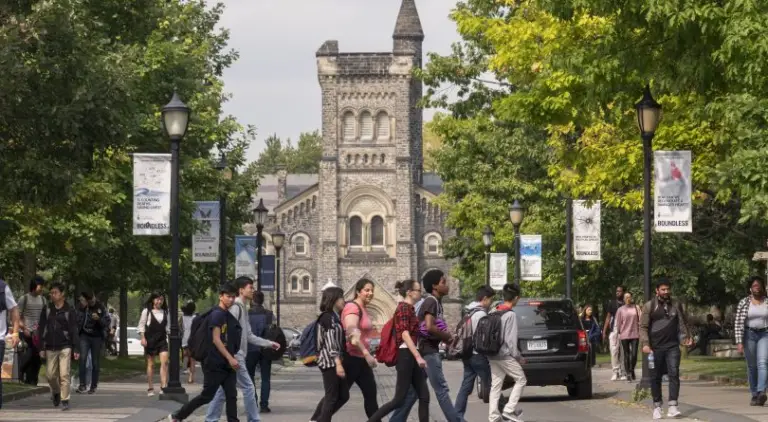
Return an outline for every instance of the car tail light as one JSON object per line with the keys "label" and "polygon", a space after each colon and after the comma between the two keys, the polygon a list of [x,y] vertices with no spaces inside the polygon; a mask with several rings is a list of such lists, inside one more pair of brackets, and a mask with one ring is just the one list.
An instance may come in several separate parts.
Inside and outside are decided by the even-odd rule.
{"label": "car tail light", "polygon": [[589,351],[589,345],[587,341],[587,338],[586,331],[582,330],[578,330],[578,351],[581,353],[588,353]]}

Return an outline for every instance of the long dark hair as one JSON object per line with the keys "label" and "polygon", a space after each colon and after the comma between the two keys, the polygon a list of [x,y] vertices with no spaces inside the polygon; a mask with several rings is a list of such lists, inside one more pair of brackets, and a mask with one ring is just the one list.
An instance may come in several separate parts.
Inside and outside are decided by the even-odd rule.
{"label": "long dark hair", "polygon": [[763,298],[767,296],[766,291],[765,282],[763,278],[759,276],[755,275],[748,278],[746,285],[748,293],[751,295],[751,287],[755,282],[759,282],[760,288],[760,297]]}
{"label": "long dark hair", "polygon": [[366,286],[370,284],[373,290],[374,286],[374,285],[372,281],[365,279],[360,279],[355,285],[355,294],[354,298],[356,299],[358,296],[359,292],[363,290]]}
{"label": "long dark hair", "polygon": [[413,289],[413,285],[418,281],[410,279],[409,280],[397,281],[394,287],[403,298],[405,298],[408,292]]}
{"label": "long dark hair", "polygon": [[145,305],[148,310],[151,311],[154,307],[153,303],[156,298],[161,297],[163,298],[163,303],[161,307],[162,310],[166,311],[168,310],[167,301],[167,300],[163,294],[157,291],[151,293]]}
{"label": "long dark hair", "polygon": [[344,291],[339,287],[327,287],[323,292],[322,297],[320,303],[320,312],[333,312],[335,311],[334,307],[336,302],[344,297]]}
{"label": "long dark hair", "polygon": [[[195,302],[190,300],[182,307],[182,311],[185,316],[193,316],[196,310],[196,306]],[[151,303],[150,306],[152,306]]]}

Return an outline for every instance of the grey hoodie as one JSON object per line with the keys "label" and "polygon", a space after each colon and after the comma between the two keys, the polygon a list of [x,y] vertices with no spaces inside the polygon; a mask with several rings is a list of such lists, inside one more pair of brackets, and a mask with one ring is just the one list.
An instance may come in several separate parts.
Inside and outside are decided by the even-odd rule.
{"label": "grey hoodie", "polygon": [[[489,356],[489,359],[514,359],[519,361],[522,357],[518,347],[518,325],[515,312],[513,310],[502,315],[502,329],[504,342],[497,356]],[[491,312],[499,312],[497,309]]]}
{"label": "grey hoodie", "polygon": [[257,336],[252,333],[248,316],[245,305],[241,298],[237,297],[235,300],[235,305],[230,308],[230,312],[238,321],[242,329],[241,333],[240,350],[237,352],[236,357],[245,358],[247,353],[248,343],[258,346],[270,348],[272,346],[272,342]]}

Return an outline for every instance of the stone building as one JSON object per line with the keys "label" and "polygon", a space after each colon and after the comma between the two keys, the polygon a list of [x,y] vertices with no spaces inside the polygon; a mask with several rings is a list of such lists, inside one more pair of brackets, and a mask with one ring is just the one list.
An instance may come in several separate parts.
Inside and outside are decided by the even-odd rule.
{"label": "stone building", "polygon": [[[352,298],[355,284],[360,278],[372,281],[375,286],[375,297],[369,309],[375,324],[380,327],[391,317],[399,298],[393,288],[395,281],[411,278],[421,279],[428,271],[439,270],[449,275],[451,264],[442,254],[443,241],[452,233],[444,227],[444,213],[432,202],[441,191],[442,182],[437,175],[422,172],[422,136],[423,114],[417,103],[422,96],[422,83],[411,75],[413,70],[422,66],[422,44],[424,36],[414,0],[403,0],[395,25],[392,51],[376,53],[341,53],[338,41],[326,41],[316,53],[318,77],[322,98],[322,125],[323,151],[318,174],[287,174],[284,170],[263,178],[256,198],[261,198],[272,213],[265,231],[267,253],[272,253],[270,234],[279,226],[286,235],[281,295],[281,322],[284,327],[303,327],[315,317],[322,287],[330,281],[343,288]],[[458,321],[460,309],[458,281],[449,277],[452,295],[443,302],[448,322]]]}

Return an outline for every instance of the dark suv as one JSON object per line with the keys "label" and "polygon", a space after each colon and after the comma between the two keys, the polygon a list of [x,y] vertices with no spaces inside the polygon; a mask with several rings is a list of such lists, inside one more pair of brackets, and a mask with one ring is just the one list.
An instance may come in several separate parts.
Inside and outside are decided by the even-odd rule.
{"label": "dark suv", "polygon": [[[592,395],[592,377],[587,334],[584,330],[571,301],[567,299],[541,299],[528,298],[520,300],[514,309],[518,325],[518,348],[527,361],[523,366],[528,386],[545,386],[566,385],[569,396],[581,399],[590,399]],[[478,397],[488,403],[488,393],[477,379]],[[503,389],[511,388],[514,383],[512,378],[506,377]]]}

